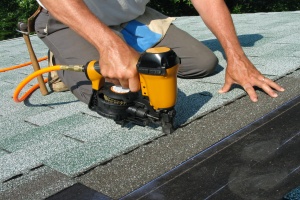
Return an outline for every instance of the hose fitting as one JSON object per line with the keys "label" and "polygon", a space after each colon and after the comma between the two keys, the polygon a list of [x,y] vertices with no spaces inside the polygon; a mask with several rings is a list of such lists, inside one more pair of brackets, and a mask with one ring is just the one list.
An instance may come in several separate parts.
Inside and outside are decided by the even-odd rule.
{"label": "hose fitting", "polygon": [[65,70],[79,72],[84,72],[84,65],[60,65],[61,70]]}

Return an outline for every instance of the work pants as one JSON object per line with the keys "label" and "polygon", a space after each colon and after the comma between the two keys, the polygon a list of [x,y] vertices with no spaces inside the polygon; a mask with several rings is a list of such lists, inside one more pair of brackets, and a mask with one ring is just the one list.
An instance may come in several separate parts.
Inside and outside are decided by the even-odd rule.
{"label": "work pants", "polygon": [[[73,65],[82,65],[92,60],[99,60],[99,53],[96,48],[71,29],[55,19],[45,10],[43,10],[38,16],[35,23],[35,29],[38,36],[54,54],[56,64]],[[199,78],[204,77],[212,73],[218,64],[218,60],[211,50],[199,41],[184,31],[172,24],[163,38],[156,46],[166,46],[174,50],[177,55],[181,58],[181,64],[178,73],[178,77],[183,78]],[[83,72],[59,71],[58,74],[61,79],[75,96],[81,101],[88,104],[92,93],[91,83]]]}

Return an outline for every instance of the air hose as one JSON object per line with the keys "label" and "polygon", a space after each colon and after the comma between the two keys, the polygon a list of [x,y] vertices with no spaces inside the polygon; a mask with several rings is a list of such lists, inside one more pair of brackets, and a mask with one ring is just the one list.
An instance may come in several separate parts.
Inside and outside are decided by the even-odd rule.
{"label": "air hose", "polygon": [[[24,63],[17,65],[6,68],[0,69],[0,72],[4,72],[16,69],[27,66],[32,64],[32,62],[27,62],[25,63]],[[46,56],[44,57],[42,57],[38,59],[38,62],[40,62],[48,59],[48,57]]]}
{"label": "air hose", "polygon": [[[85,71],[84,70],[84,65],[57,65],[53,66],[50,66],[36,71],[28,76],[21,82],[19,84],[15,90],[14,94],[13,95],[13,100],[16,102],[21,102],[25,100],[33,91],[39,87],[39,83],[35,85],[26,92],[25,93],[20,99],[19,96],[19,95],[21,91],[24,87],[27,84],[33,79],[42,74],[47,73],[52,71],[65,70],[81,72]],[[45,79],[45,84],[47,81],[47,79]]]}

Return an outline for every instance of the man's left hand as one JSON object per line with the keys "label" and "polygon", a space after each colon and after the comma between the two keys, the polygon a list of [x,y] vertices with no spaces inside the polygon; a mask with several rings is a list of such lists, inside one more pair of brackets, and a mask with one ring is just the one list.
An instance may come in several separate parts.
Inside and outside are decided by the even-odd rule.
{"label": "man's left hand", "polygon": [[228,92],[233,84],[238,84],[242,86],[249,96],[253,102],[257,102],[258,98],[256,92],[254,88],[256,86],[260,88],[264,91],[270,96],[275,98],[279,95],[274,91],[284,91],[284,88],[283,88],[268,78],[264,77],[255,67],[245,55],[241,57],[232,58],[228,60],[226,71],[225,82],[223,86],[219,91],[219,93],[224,93]]}

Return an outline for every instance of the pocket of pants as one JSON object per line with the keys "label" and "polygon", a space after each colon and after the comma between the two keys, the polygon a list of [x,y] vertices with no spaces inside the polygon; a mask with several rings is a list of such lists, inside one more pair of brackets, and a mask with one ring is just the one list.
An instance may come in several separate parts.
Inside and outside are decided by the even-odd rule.
{"label": "pocket of pants", "polygon": [[47,34],[47,25],[49,17],[48,13],[42,12],[37,16],[37,17],[35,21],[35,31],[37,34],[39,38],[44,38]]}
{"label": "pocket of pants", "polygon": [[47,35],[49,35],[56,32],[57,31],[64,29],[69,28],[69,27],[65,25],[56,19],[49,13],[49,15],[46,26]]}

